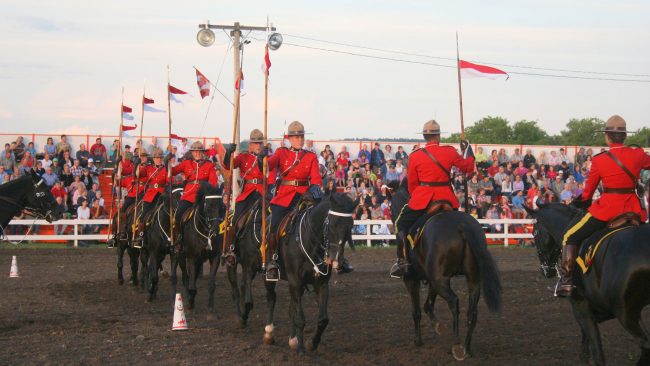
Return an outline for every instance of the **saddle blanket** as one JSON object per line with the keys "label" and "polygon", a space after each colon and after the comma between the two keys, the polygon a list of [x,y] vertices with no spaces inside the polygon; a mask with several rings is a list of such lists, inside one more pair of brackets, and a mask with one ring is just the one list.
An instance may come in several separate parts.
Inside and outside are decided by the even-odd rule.
{"label": "saddle blanket", "polygon": [[614,229],[605,229],[597,232],[583,242],[578,256],[575,262],[579,265],[584,275],[588,272],[595,258],[596,254],[601,247],[606,249],[610,242],[612,235],[620,231],[635,227],[633,226],[625,226]]}

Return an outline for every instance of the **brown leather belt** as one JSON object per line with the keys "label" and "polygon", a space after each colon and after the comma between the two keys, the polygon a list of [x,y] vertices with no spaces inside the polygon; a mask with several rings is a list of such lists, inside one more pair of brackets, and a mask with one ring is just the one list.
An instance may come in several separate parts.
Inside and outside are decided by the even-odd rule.
{"label": "brown leather belt", "polygon": [[307,186],[309,185],[309,181],[307,180],[282,180],[281,183],[281,185],[290,186],[296,186],[294,187],[303,186]]}
{"label": "brown leather belt", "polygon": [[614,194],[636,194],[636,192],[635,188],[604,188],[603,193]]}
{"label": "brown leather belt", "polygon": [[451,182],[447,181],[433,182],[428,182],[422,181],[418,183],[421,186],[436,187],[440,187],[449,186]]}
{"label": "brown leather belt", "polygon": [[245,183],[248,184],[261,184],[264,182],[260,179],[254,178],[256,179],[253,179],[245,180]]}

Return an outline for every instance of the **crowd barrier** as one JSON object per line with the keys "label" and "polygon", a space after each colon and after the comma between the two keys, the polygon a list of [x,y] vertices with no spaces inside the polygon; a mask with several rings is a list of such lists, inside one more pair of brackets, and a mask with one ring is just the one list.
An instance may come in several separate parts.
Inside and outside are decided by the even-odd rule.
{"label": "crowd barrier", "polygon": [[[80,225],[95,225],[106,226],[110,223],[108,219],[83,220],[72,219],[60,220],[54,223],[50,223],[44,220],[22,219],[24,220],[12,220],[8,225],[18,225],[30,227],[42,225],[46,226],[59,225],[67,225],[73,227],[73,234],[57,235],[42,235],[29,233],[25,234],[12,235],[8,235],[7,239],[13,242],[20,241],[72,241],[74,246],[77,247],[80,241],[88,240],[105,242],[107,239],[107,234],[80,234]],[[487,233],[486,238],[491,239],[503,240],[503,246],[510,246],[510,239],[533,239],[532,233],[517,233],[510,230],[510,225],[531,225],[535,223],[535,219],[479,219],[478,222],[485,225],[503,225],[503,233]],[[395,234],[380,233],[380,230],[373,230],[373,227],[385,225],[392,228],[392,221],[388,220],[354,220],[354,226],[366,226],[365,234],[352,234],[352,240],[359,241],[366,240],[366,245],[371,248],[373,240],[395,240]]]}

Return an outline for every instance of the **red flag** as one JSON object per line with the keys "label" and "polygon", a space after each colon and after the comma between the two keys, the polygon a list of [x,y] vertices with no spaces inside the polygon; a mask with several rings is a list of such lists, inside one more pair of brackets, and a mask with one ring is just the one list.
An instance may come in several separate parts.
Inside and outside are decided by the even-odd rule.
{"label": "red flag", "polygon": [[122,105],[122,112],[125,113],[132,113],[132,108],[128,107],[129,106]]}
{"label": "red flag", "polygon": [[172,139],[179,140],[183,140],[183,137],[179,136],[176,134],[172,134],[174,133],[170,134],[170,138]]}
{"label": "red flag", "polygon": [[169,85],[169,93],[176,94],[187,94],[187,92],[181,90],[171,85]]}
{"label": "red flag", "polygon": [[137,124],[133,126],[123,125],[122,126],[122,131],[126,131],[135,130],[137,128]]}
{"label": "red flag", "polygon": [[154,100],[152,99],[147,98],[143,96],[143,103],[146,104],[154,104]]}
{"label": "red flag", "polygon": [[264,60],[264,64],[262,65],[262,69],[265,74],[268,75],[269,75],[269,70],[271,66],[271,63],[269,55],[268,48],[266,48],[266,50]]}
{"label": "red flag", "polygon": [[210,81],[197,69],[195,69],[196,71],[197,84],[200,91],[200,94],[202,98],[209,96],[210,92]]}
{"label": "red flag", "polygon": [[462,60],[459,61],[459,66],[462,76],[467,77],[483,77],[493,79],[508,79],[509,75],[505,71],[489,66],[476,64]]}
{"label": "red flag", "polygon": [[244,86],[244,78],[243,71],[240,72],[240,77],[236,80],[235,87],[235,89],[239,90],[243,90]]}

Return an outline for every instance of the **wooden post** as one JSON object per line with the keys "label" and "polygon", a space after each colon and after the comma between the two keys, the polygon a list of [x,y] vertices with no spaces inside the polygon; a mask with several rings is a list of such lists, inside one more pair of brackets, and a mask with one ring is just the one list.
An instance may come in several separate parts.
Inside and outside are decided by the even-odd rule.
{"label": "wooden post", "polygon": [[[460,67],[459,49],[458,42],[458,33],[456,32],[457,58],[457,75],[458,79],[459,101],[460,110],[461,132],[461,141],[465,140],[464,125],[463,103],[462,98],[462,87]],[[462,172],[464,179],[464,185],[465,208],[465,212],[469,214],[469,200],[468,187],[467,176]]]}
{"label": "wooden post", "polygon": [[[139,167],[140,163],[134,166],[134,171],[136,183],[135,202],[134,213],[134,217],[132,229],[132,239],[135,240],[138,223],[138,216],[139,194],[140,185],[139,172]],[[139,134],[139,138],[140,144],[138,148],[138,160],[142,161],[141,160],[143,147],[142,136],[144,120],[144,109],[145,103],[144,103],[146,88],[143,92],[142,101],[142,109],[140,130]]]}
{"label": "wooden post", "polygon": [[[267,156],[263,156],[263,172],[262,209],[261,244],[260,248],[263,268],[265,267],[266,261],[266,252],[267,242],[266,233],[267,224],[266,220],[267,214],[267,210],[266,197],[268,188],[267,179],[267,173],[268,169],[267,164]],[[263,135],[263,142],[262,149],[265,149],[267,144],[267,129],[268,107],[268,80],[269,70],[266,68],[264,86],[264,102]],[[269,51],[268,42],[265,47],[265,58]]]}
{"label": "wooden post", "polygon": [[[173,224],[174,225],[173,209],[172,186],[173,185],[172,164],[171,159],[169,159],[167,169],[167,177],[169,189],[169,209],[170,223],[169,227],[170,233],[170,244],[173,248],[174,244]],[[170,84],[169,69],[169,65],[167,65],[167,77],[168,81],[167,85],[168,105],[168,154],[171,154],[172,150],[171,143],[171,128],[172,122],[170,102]]]}

